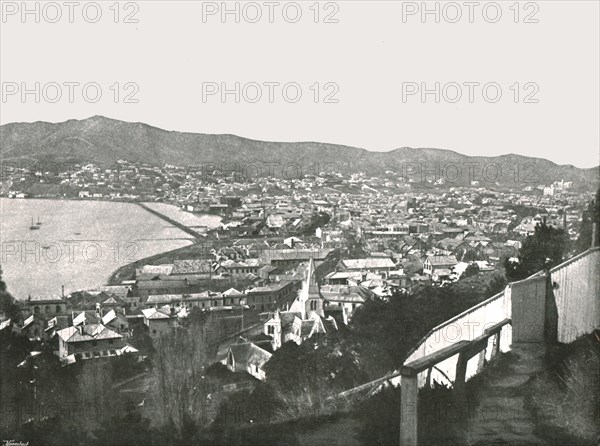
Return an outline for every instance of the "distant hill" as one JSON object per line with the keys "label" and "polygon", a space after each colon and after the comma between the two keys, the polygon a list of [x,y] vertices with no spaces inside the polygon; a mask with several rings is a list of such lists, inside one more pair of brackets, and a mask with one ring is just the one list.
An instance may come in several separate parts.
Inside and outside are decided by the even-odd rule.
{"label": "distant hill", "polygon": [[[504,187],[547,184],[557,180],[573,181],[578,185],[598,184],[600,167],[582,169],[569,165],[558,165],[548,160],[511,154],[495,157],[466,156],[449,150],[422,148],[400,148],[387,152],[374,152],[354,147],[313,142],[301,142],[293,143],[256,141],[232,135],[196,134],[162,130],[143,123],[132,123],[96,116],[83,120],[71,120],[60,123],[37,122],[31,123],[12,123],[0,126],[0,156],[3,162],[24,165],[31,163],[93,162],[103,166],[113,165],[119,159],[156,165],[198,166],[212,163],[225,166],[226,170],[239,169],[252,163],[247,169],[254,175],[259,164],[266,175],[297,177],[297,165],[306,173],[314,173],[315,165],[321,170],[336,171],[345,175],[362,172],[372,175],[383,175],[387,171],[394,171],[397,177],[411,178],[419,183],[423,178],[423,170],[429,171],[427,178],[445,178],[448,185],[468,184],[470,179],[481,180],[482,185],[491,185],[497,180]],[[280,163],[269,169],[269,163]]]}

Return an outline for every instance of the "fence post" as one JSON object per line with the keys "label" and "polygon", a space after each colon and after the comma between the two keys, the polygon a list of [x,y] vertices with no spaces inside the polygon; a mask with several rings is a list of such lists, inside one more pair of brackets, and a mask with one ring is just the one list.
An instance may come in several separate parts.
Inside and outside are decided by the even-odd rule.
{"label": "fence post", "polygon": [[494,341],[491,353],[491,359],[495,358],[499,353],[500,351],[500,346],[502,330],[501,330],[496,334],[494,336]]}
{"label": "fence post", "polygon": [[400,414],[401,418],[400,423],[400,446],[417,446],[418,442],[417,438],[418,432],[417,426],[418,416],[417,404],[418,396],[418,387],[417,378],[418,374],[415,373],[410,375],[402,375],[401,380],[401,403]]}
{"label": "fence post", "polygon": [[480,373],[483,369],[485,365],[486,359],[487,348],[486,346],[479,354],[479,356],[477,369],[477,373]]}
{"label": "fence post", "polygon": [[464,390],[464,386],[466,381],[466,374],[467,364],[471,356],[469,350],[459,353],[456,368],[456,372],[455,376],[454,387],[460,396]]}

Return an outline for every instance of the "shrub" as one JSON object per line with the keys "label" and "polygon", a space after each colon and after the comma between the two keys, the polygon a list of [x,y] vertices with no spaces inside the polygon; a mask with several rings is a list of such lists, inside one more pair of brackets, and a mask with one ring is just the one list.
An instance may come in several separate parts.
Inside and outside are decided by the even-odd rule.
{"label": "shrub", "polygon": [[600,406],[598,398],[600,394],[600,342],[593,336],[586,336],[567,346],[563,346],[555,353],[547,372],[536,379],[533,385],[531,395],[531,404],[546,432],[551,432],[556,445],[567,441],[571,444],[595,444],[600,434],[600,426],[597,422],[600,417]]}

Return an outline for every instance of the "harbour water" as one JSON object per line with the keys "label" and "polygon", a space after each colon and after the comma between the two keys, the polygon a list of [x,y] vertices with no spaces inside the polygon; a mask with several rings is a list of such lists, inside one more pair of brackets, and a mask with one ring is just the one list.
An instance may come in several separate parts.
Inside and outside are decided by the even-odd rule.
{"label": "harbour water", "polygon": [[[0,198],[0,237],[1,241],[0,260],[3,278],[12,294],[18,299],[26,299],[28,295],[49,294],[60,294],[63,285],[66,293],[82,289],[93,288],[104,284],[112,272],[124,265],[140,259],[182,247],[193,243],[192,237],[180,229],[134,204],[130,203],[99,201],[24,199]],[[208,218],[205,224],[209,228],[219,223]],[[39,229],[30,229],[35,225]]]}

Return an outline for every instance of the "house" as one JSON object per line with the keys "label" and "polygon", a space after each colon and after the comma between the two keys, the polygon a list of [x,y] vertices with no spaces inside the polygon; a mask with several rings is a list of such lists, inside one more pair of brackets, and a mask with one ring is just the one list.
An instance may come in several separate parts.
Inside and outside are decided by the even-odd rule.
{"label": "house", "polygon": [[72,314],[72,325],[74,326],[86,324],[97,324],[101,323],[101,317],[100,313],[97,308],[97,310],[88,310],[82,311],[75,315],[75,313]]}
{"label": "house", "polygon": [[55,336],[57,331],[68,327],[72,325],[72,316],[56,316],[46,322],[46,326],[44,332],[44,339],[53,339]]}
{"label": "house", "polygon": [[197,307],[198,308],[209,309],[223,307],[225,306],[225,302],[226,300],[223,293],[207,290],[200,293],[196,293],[186,294],[183,295],[183,305],[187,308]]}
{"label": "house", "polygon": [[107,313],[102,316],[102,324],[108,328],[113,330],[122,335],[127,336],[129,335],[129,322],[125,316],[121,313],[111,309]]}
{"label": "house", "polygon": [[108,308],[109,310],[113,310],[117,313],[125,314],[127,309],[130,305],[124,299],[119,297],[116,295],[112,295],[101,302],[101,308]]}
{"label": "house", "polygon": [[113,295],[126,302],[127,302],[129,298],[132,298],[134,294],[133,291],[133,287],[128,285],[108,285],[100,287],[100,291],[101,291],[110,296]]}
{"label": "house", "polygon": [[175,267],[174,264],[163,264],[159,265],[145,265],[140,269],[136,270],[136,277],[141,276],[169,276],[172,274]]}
{"label": "house", "polygon": [[223,305],[225,306],[230,305],[228,306],[241,305],[244,301],[244,293],[241,292],[234,288],[230,288],[222,293],[223,299]]}
{"label": "house", "polygon": [[0,332],[4,333],[4,330],[11,330],[11,319],[7,319],[5,320],[0,322]]}
{"label": "house", "polygon": [[230,345],[226,360],[226,365],[229,370],[237,373],[246,372],[257,379],[262,381],[266,379],[266,375],[264,369],[264,365],[271,359],[272,354],[253,343],[239,343]]}
{"label": "house", "polygon": [[326,310],[331,307],[338,307],[343,309],[343,322],[347,324],[354,311],[369,299],[373,297],[374,293],[362,286],[352,286],[326,285],[321,288],[321,294],[326,302]]}
{"label": "house", "polygon": [[4,342],[6,340],[10,337],[10,333],[11,334],[13,329],[11,319],[7,319],[0,322],[0,341]]}
{"label": "house", "polygon": [[266,280],[270,279],[278,274],[281,274],[282,272],[279,268],[269,265],[264,265],[258,269],[257,274],[260,279]]}
{"label": "house", "polygon": [[282,268],[295,267],[302,263],[308,262],[309,260],[313,260],[317,266],[321,264],[332,250],[331,249],[311,248],[276,249],[272,248],[270,249],[262,250],[261,257],[263,263]]}
{"label": "house", "polygon": [[181,260],[174,260],[172,265],[173,267],[171,270],[170,274],[175,275],[182,275],[186,274],[199,275],[203,275],[210,274],[212,267],[210,259],[185,259]]}
{"label": "house", "polygon": [[135,351],[132,347],[126,345],[121,335],[109,329],[101,324],[83,324],[76,326],[71,326],[60,330],[56,332],[59,339],[59,346],[58,355],[63,364],[75,362],[76,360],[97,358],[115,356],[125,353]]}
{"label": "house", "polygon": [[215,273],[223,275],[223,274],[232,276],[233,277],[237,277],[244,276],[248,274],[252,274],[257,275],[261,264],[258,259],[248,259],[242,262],[237,262],[233,260],[227,260],[220,263],[215,269]]}
{"label": "house", "polygon": [[325,276],[324,279],[325,283],[329,285],[348,285],[350,280],[357,282],[362,281],[365,276],[362,272],[348,271],[333,271]]}
{"label": "house", "polygon": [[44,319],[39,316],[35,314],[32,314],[23,321],[23,326],[17,327],[17,331],[19,332],[31,340],[42,340],[44,336],[44,332],[46,325]]}
{"label": "house", "polygon": [[154,308],[156,309],[167,306],[174,309],[182,304],[184,298],[182,294],[158,294],[154,295],[148,296],[143,305],[144,308]]}
{"label": "house", "polygon": [[169,310],[163,307],[159,309],[151,308],[142,309],[144,325],[148,326],[149,334],[152,338],[155,338],[170,332],[175,325],[176,319],[172,317]]}
{"label": "house", "polygon": [[60,296],[56,295],[43,295],[39,296],[29,296],[26,305],[26,310],[28,314],[33,314],[42,318],[49,319],[57,315],[65,315],[68,311],[68,302]]}
{"label": "house", "polygon": [[278,229],[283,227],[285,223],[284,218],[280,215],[274,214],[267,216],[267,219],[266,224],[268,228],[273,229]]}
{"label": "house", "polygon": [[449,276],[453,267],[459,262],[454,255],[449,256],[428,256],[423,265],[423,273],[428,276],[434,279],[434,275],[440,278],[444,276]]}
{"label": "house", "polygon": [[351,259],[341,260],[338,264],[338,271],[370,272],[380,274],[385,278],[390,271],[396,267],[393,261],[389,258],[385,258],[373,257],[375,258]]}
{"label": "house", "polygon": [[295,283],[292,281],[281,281],[261,286],[259,286],[246,290],[245,299],[246,305],[253,309],[257,309],[261,311],[272,311],[278,307],[280,308],[291,300],[290,298],[296,289]]}

